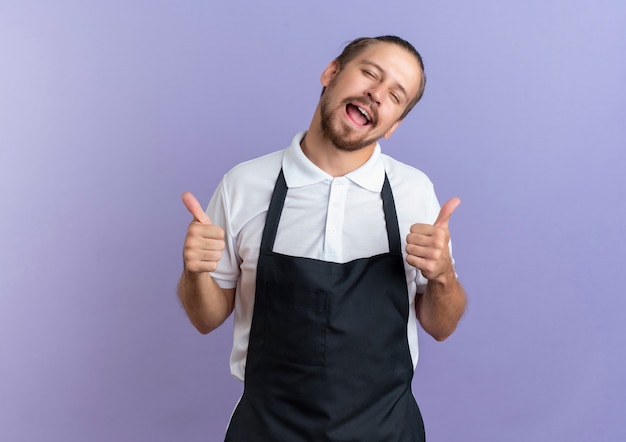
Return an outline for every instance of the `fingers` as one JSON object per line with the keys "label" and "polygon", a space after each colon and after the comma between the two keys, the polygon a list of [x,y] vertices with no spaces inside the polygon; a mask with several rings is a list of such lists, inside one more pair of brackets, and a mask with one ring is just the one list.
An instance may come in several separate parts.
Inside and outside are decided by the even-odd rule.
{"label": "fingers", "polygon": [[185,269],[192,272],[208,272],[213,271],[217,268],[217,264],[221,259],[222,252],[225,248],[224,235],[223,229],[216,225],[202,224],[194,220],[190,223],[184,243],[183,254]]}
{"label": "fingers", "polygon": [[441,208],[438,216],[436,220],[433,225],[440,227],[448,227],[449,220],[451,216],[458,206],[460,205],[461,201],[458,197],[453,197],[446,202]]}
{"label": "fingers", "polygon": [[406,253],[407,251],[406,262],[420,270],[423,276],[427,279],[434,279],[443,274],[448,272],[451,267],[451,262],[448,245],[449,235],[447,235],[447,229],[426,225],[422,225],[423,227],[433,229],[428,233],[419,230],[415,233],[410,233],[407,237]]}
{"label": "fingers", "polygon": [[[408,254],[428,259],[439,259],[442,255],[448,249],[449,235],[440,228],[435,228],[432,226],[422,225],[424,230],[418,228],[407,235],[406,242],[407,240],[406,250]],[[413,227],[419,227],[418,225]]]}
{"label": "fingers", "polygon": [[185,206],[194,218],[194,219],[202,224],[212,224],[209,217],[202,208],[200,204],[193,194],[189,192],[185,192],[182,196],[182,200]]}
{"label": "fingers", "polygon": [[186,270],[194,273],[211,272],[217,269],[218,263],[221,258],[221,251],[223,248],[220,242],[216,241],[213,245],[206,245],[198,247],[191,244],[187,244],[183,251],[184,266]]}
{"label": "fingers", "polygon": [[205,213],[197,199],[189,192],[185,192],[182,196],[182,200],[185,206],[194,219],[189,225],[185,239],[183,252],[184,266],[186,270],[194,273],[211,272],[217,269],[217,265],[221,258],[221,253],[225,246],[223,229],[217,225],[213,225],[209,216]]}
{"label": "fingers", "polygon": [[441,208],[437,218],[433,225],[420,223],[412,225],[406,239],[407,243],[406,248],[407,255],[406,259],[408,263],[421,271],[423,276],[428,279],[435,279],[445,274],[450,274],[452,267],[451,258],[449,252],[449,240],[450,236],[448,226],[450,218],[461,202],[458,197],[454,197],[444,203]]}

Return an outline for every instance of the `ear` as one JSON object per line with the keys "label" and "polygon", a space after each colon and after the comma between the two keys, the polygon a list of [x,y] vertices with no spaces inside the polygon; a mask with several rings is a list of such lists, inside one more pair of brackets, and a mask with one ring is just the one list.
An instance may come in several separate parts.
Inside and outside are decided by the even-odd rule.
{"label": "ear", "polygon": [[392,135],[403,120],[397,120],[388,131],[384,134],[384,138],[387,139]]}
{"label": "ear", "polygon": [[322,73],[321,78],[321,83],[323,87],[328,87],[332,80],[339,71],[339,64],[336,60],[332,60]]}

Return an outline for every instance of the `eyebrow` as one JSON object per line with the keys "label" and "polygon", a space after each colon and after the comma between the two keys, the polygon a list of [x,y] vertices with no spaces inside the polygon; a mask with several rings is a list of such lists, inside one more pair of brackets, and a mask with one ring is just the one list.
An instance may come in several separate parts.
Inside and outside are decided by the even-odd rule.
{"label": "eyebrow", "polygon": [[[381,66],[374,62],[369,60],[365,60],[361,63],[364,65],[368,65],[373,67],[384,74],[385,71]],[[401,92],[405,97],[407,100],[409,96],[406,90],[403,86],[403,85],[396,81],[395,85]]]}

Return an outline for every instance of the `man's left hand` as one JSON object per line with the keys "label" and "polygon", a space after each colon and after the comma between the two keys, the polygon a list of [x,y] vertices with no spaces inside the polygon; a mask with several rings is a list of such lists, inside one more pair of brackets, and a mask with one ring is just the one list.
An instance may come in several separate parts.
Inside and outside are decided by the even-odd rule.
{"label": "man's left hand", "polygon": [[450,217],[459,205],[461,201],[458,197],[453,197],[444,204],[441,208],[438,216],[433,225],[416,223],[411,226],[410,232],[407,236],[407,243],[406,250],[407,254],[406,261],[411,265],[419,269],[424,277],[429,280],[443,279],[454,275],[453,267],[449,249],[450,232],[448,226]]}

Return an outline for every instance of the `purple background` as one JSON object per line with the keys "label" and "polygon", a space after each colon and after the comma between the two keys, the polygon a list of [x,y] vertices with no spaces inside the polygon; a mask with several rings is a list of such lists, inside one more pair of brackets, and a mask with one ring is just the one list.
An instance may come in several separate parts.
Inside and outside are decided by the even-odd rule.
{"label": "purple background", "polygon": [[624,374],[625,248],[626,48],[626,4],[621,0],[428,1],[327,1],[305,2],[179,1],[0,1],[0,439],[4,441],[219,441],[242,387],[228,372],[232,322],[206,337],[192,329],[175,297],[184,234],[189,218],[179,196],[190,189],[205,205],[222,174],[236,163],[286,146],[295,132],[307,127],[320,92],[319,74],[347,41],[357,36],[395,33],[411,40],[423,54],[429,78],[425,98],[384,146],[384,151],[425,171],[434,180],[441,201],[458,194],[464,202],[451,220],[458,270],[470,296],[469,309],[456,334],[443,344],[421,335],[421,357],[413,384],[431,442],[625,441],[626,378]]}

